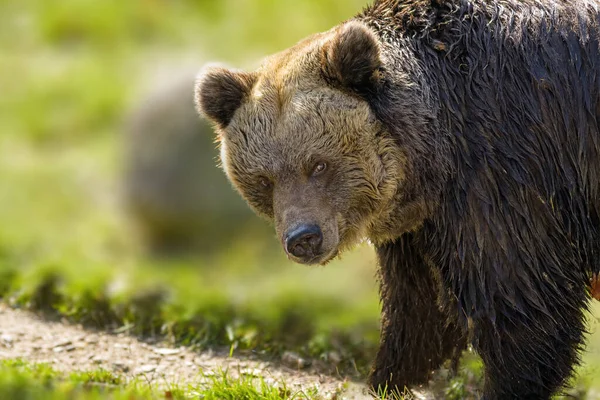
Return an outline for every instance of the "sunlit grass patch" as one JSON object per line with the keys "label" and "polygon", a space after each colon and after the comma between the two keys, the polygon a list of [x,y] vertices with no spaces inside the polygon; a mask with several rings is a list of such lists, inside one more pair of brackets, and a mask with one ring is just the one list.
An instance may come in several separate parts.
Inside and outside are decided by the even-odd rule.
{"label": "sunlit grass patch", "polygon": [[76,373],[66,375],[56,371],[47,364],[31,364],[21,360],[6,360],[0,362],[0,398],[5,399],[34,400],[65,400],[77,399],[86,400],[107,399],[120,400],[166,398],[162,396],[157,396],[151,390],[142,388],[137,385],[121,386],[122,380],[108,372],[102,370]]}
{"label": "sunlit grass patch", "polygon": [[246,376],[239,378],[230,378],[225,371],[221,373],[208,377],[204,383],[197,386],[193,385],[189,387],[189,395],[208,400],[235,400],[239,399],[246,400],[296,400],[321,399],[317,388],[303,389],[294,389],[290,388],[283,382],[268,382],[262,377],[257,377]]}
{"label": "sunlit grass patch", "polygon": [[142,379],[128,379],[103,369],[77,372],[68,374],[59,372],[46,364],[31,364],[19,359],[0,361],[0,398],[5,399],[32,400],[66,400],[79,399],[83,400],[110,399],[114,400],[163,399],[250,400],[298,400],[321,399],[318,388],[302,389],[293,389],[286,386],[285,382],[272,381],[268,382],[262,377],[245,376],[238,378],[233,378],[223,371],[209,376],[198,375],[200,383],[191,383],[181,385],[170,382],[164,382],[159,385],[149,384]]}

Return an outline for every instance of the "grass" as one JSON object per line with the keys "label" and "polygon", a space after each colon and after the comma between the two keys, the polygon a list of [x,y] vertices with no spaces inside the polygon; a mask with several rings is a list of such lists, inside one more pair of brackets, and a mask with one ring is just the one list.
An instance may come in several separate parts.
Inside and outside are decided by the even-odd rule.
{"label": "grass", "polygon": [[291,400],[312,399],[318,397],[318,392],[316,388],[302,391],[293,391],[287,387],[282,382],[281,386],[276,386],[266,383],[264,379],[260,378],[256,379],[249,378],[233,379],[229,378],[225,372],[210,378],[208,384],[201,388],[194,388],[189,392],[194,396],[209,400],[252,400],[256,399],[267,400]]}
{"label": "grass", "polygon": [[69,375],[61,374],[45,364],[30,364],[21,360],[6,360],[0,363],[0,398],[7,399],[34,400],[101,399],[111,399],[115,400],[157,398],[150,389],[141,387],[137,382],[121,386],[123,383],[121,378],[103,370],[87,372],[81,372]]}
{"label": "grass", "polygon": [[200,399],[211,400],[291,400],[312,399],[317,396],[316,390],[294,391],[288,388],[282,383],[278,385],[268,384],[262,379],[249,377],[231,378],[225,372],[209,377],[198,376],[204,382],[186,386],[169,385],[165,388],[150,385],[139,379],[130,380],[102,369],[68,374],[61,373],[46,364],[31,364],[21,360],[5,360],[0,363],[0,398],[5,399],[34,400],[93,400],[108,399],[115,400],[160,399],[171,400]]}
{"label": "grass", "polygon": [[[0,297],[13,305],[58,314],[76,322],[142,335],[161,335],[200,349],[222,345],[235,352],[252,351],[271,358],[290,348],[323,363],[330,370],[364,376],[377,345],[379,312],[373,252],[366,245],[323,268],[309,269],[291,264],[283,256],[263,251],[264,245],[251,238],[225,244],[216,256],[173,260],[148,259],[140,250],[119,204],[123,120],[140,95],[162,70],[173,71],[183,64],[198,67],[208,60],[221,59],[238,66],[253,65],[265,55],[287,47],[304,36],[328,28],[358,11],[366,3],[361,0],[317,0],[300,2],[289,0],[158,1],[74,0],[68,3],[50,0],[0,1],[0,88]],[[59,378],[47,367],[4,365],[0,378],[0,398],[28,398],[30,391],[49,396],[94,396],[80,387],[86,379],[125,388],[111,393],[116,398],[137,398],[148,393],[103,371]],[[213,398],[244,398],[280,398],[287,393],[265,386],[253,392],[247,382],[223,379],[213,382]],[[592,334],[579,382],[591,390],[600,390],[600,334],[594,317],[590,317]],[[468,362],[462,374],[447,386],[447,398],[460,398],[480,383],[480,366]],[[593,316],[600,316],[600,308],[594,303]]]}

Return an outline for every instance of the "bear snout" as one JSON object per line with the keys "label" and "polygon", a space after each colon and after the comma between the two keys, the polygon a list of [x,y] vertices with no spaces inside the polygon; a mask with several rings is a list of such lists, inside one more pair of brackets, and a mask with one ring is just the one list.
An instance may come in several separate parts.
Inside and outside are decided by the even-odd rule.
{"label": "bear snout", "polygon": [[300,262],[309,264],[317,258],[321,256],[322,251],[323,235],[321,228],[317,225],[313,224],[302,224],[292,229],[285,234],[284,245],[286,253],[296,259]]}

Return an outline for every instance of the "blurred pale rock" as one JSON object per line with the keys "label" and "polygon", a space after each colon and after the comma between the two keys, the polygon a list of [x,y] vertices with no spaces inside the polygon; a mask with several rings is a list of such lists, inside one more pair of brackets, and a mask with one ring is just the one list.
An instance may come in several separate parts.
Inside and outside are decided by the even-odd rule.
{"label": "blurred pale rock", "polygon": [[227,247],[242,235],[269,244],[274,243],[271,231],[264,221],[259,220],[234,191],[217,165],[218,153],[213,129],[197,115],[193,102],[194,75],[187,75],[168,85],[142,101],[132,114],[126,127],[124,190],[126,207],[132,219],[150,250],[161,253],[177,252],[184,250],[216,251]]}

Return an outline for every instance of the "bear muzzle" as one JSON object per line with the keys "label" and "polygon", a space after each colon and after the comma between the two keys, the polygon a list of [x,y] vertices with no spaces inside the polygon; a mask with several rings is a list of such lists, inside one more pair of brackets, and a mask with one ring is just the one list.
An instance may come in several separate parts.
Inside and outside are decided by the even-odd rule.
{"label": "bear muzzle", "polygon": [[321,229],[318,225],[312,224],[301,224],[288,231],[284,237],[284,246],[286,253],[297,261],[306,264],[311,264],[318,260],[322,255],[323,234]]}

